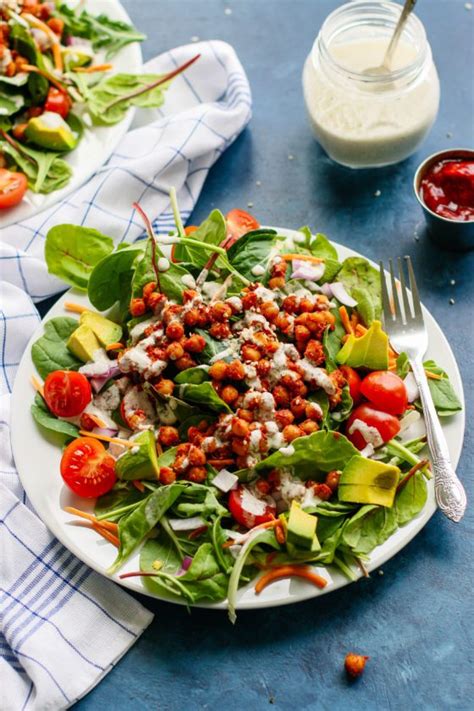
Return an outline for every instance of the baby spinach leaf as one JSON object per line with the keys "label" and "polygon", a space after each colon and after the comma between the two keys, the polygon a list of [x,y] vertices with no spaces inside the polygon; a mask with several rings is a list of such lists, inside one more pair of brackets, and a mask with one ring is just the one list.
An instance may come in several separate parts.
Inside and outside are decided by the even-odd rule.
{"label": "baby spinach leaf", "polygon": [[144,383],[143,386],[149,396],[156,400],[156,407],[158,414],[164,421],[168,422],[172,421],[174,416],[175,421],[181,422],[192,416],[197,412],[197,408],[182,400],[174,396],[163,395],[157,392],[151,383]]}
{"label": "baby spinach leaf", "polygon": [[292,443],[293,453],[283,454],[280,450],[272,454],[256,465],[255,470],[259,472],[275,468],[288,468],[297,470],[299,477],[304,480],[311,478],[317,478],[322,473],[326,473],[335,469],[342,469],[349,459],[359,452],[345,436],[337,432],[321,430],[310,435],[295,439]]}
{"label": "baby spinach leaf", "polygon": [[2,96],[0,96],[0,116],[10,116],[14,114],[22,108],[25,102],[22,94],[5,94]]}
{"label": "baby spinach leaf", "polygon": [[113,252],[102,259],[95,265],[89,277],[88,288],[88,297],[94,307],[101,311],[106,310],[122,299],[124,292],[124,288],[128,283],[128,289],[132,279],[135,259],[143,252],[145,245],[139,242],[131,246]]}
{"label": "baby spinach leaf", "polygon": [[184,384],[179,386],[179,394],[180,398],[187,402],[204,406],[216,412],[231,412],[231,408],[221,399],[210,382],[204,382],[198,385],[190,384]]}
{"label": "baby spinach leaf", "polygon": [[348,520],[344,527],[342,535],[342,542],[351,549],[355,555],[370,553],[376,546],[380,545],[394,533],[398,526],[397,514],[395,506],[391,508],[381,506],[369,505],[361,507],[357,513]]}
{"label": "baby spinach leaf", "polygon": [[72,171],[70,165],[60,157],[60,154],[52,152],[42,152],[25,146],[16,142],[11,143],[0,139],[0,150],[24,172],[28,180],[28,187],[35,192],[46,194],[64,187],[69,181]]}
{"label": "baby spinach leaf", "polygon": [[113,240],[94,229],[68,224],[54,226],[47,232],[45,247],[45,257],[49,272],[57,276],[73,286],[83,290],[87,289],[89,278],[93,268],[96,264],[113,251]]}
{"label": "baby spinach leaf", "polygon": [[423,475],[419,471],[410,478],[408,482],[404,485],[396,496],[394,505],[396,512],[398,524],[400,526],[404,525],[420,513],[426,504],[427,496],[427,486]]}
{"label": "baby spinach leaf", "polygon": [[[224,217],[219,210],[213,210],[205,221],[201,223],[198,229],[190,235],[191,238],[205,243],[219,246],[226,236],[226,222]],[[209,252],[205,252],[197,246],[177,243],[174,248],[174,255],[176,260],[180,262],[188,262],[202,269],[208,260],[210,255]]]}
{"label": "baby spinach leaf", "polygon": [[66,344],[71,334],[75,331],[79,324],[77,320],[67,317],[56,317],[45,323],[44,330],[44,334],[33,344],[31,353],[33,362],[40,376],[45,379],[49,373],[59,369],[64,370],[76,370],[83,364],[68,349]]}
{"label": "baby spinach leaf", "polygon": [[173,510],[180,516],[189,517],[200,515],[206,520],[213,515],[225,515],[229,512],[221,505],[216,496],[217,489],[201,485],[199,489],[188,487]]}
{"label": "baby spinach leaf", "polygon": [[117,557],[109,570],[110,574],[115,572],[159,521],[161,517],[174,503],[181,494],[186,485],[181,483],[176,483],[166,486],[161,486],[153,492],[136,508],[129,514],[119,521],[119,538],[120,544]]}
{"label": "baby spinach leaf", "polygon": [[[197,328],[195,332],[203,337],[206,343],[204,350],[199,354],[199,358],[205,363],[209,363],[212,358],[226,350],[230,346],[230,341],[214,339],[208,332]],[[230,355],[226,359],[231,360]]]}
{"label": "baby spinach leaf", "polygon": [[375,319],[379,319],[381,314],[381,302],[380,279],[379,273],[375,268],[371,266],[367,260],[361,257],[350,257],[343,261],[342,267],[338,275],[338,280],[342,282],[350,294],[358,303],[356,309],[366,326],[370,326],[371,322]]}
{"label": "baby spinach leaf", "polygon": [[[154,568],[153,563],[161,563],[160,571],[175,575],[181,568],[181,559],[175,546],[164,530],[161,527],[156,538],[152,538],[146,541],[140,552],[140,570],[147,572],[153,572]],[[146,578],[143,578],[144,583],[146,584]]]}
{"label": "baby spinach leaf", "polygon": [[[261,267],[267,272],[268,262],[273,248],[279,238],[273,231],[263,232],[251,232],[241,237],[227,250],[228,258],[230,263],[238,272],[251,281],[256,281],[257,277],[252,270],[257,267]],[[265,280],[263,275],[257,278],[261,281]]]}
{"label": "baby spinach leaf", "polygon": [[[190,273],[182,265],[170,262],[168,270],[160,273],[160,286],[161,292],[171,299],[181,303],[183,293],[186,288],[182,281],[182,277]],[[152,261],[152,246],[149,239],[146,244],[146,248],[141,259],[137,260],[135,271],[132,281],[132,296],[136,297],[142,295],[142,291],[145,284],[156,280],[156,276]],[[157,258],[164,257],[163,253],[157,244],[156,251]]]}
{"label": "baby spinach leaf", "polygon": [[111,515],[112,513],[130,505],[136,504],[150,494],[148,493],[143,493],[132,487],[131,489],[129,483],[118,482],[111,491],[100,497],[96,501],[94,512],[96,516],[106,514]]}
{"label": "baby spinach leaf", "polygon": [[42,427],[51,432],[58,433],[65,436],[67,440],[75,438],[79,436],[79,429],[71,423],[59,419],[50,412],[43,398],[37,393],[33,403],[31,406],[31,412],[36,422]]}
{"label": "baby spinach leaf", "polygon": [[200,384],[210,380],[210,377],[208,373],[208,366],[204,365],[193,367],[180,372],[174,379],[175,384]]}
{"label": "baby spinach leaf", "polygon": [[178,429],[180,435],[180,439],[186,441],[189,428],[193,426],[198,426],[201,422],[205,422],[209,425],[216,421],[216,415],[212,415],[203,413],[198,413],[187,418],[182,421]]}
{"label": "baby spinach leaf", "polygon": [[403,379],[405,378],[410,371],[410,366],[407,354],[403,352],[396,358],[396,363],[397,375]]}
{"label": "baby spinach leaf", "polygon": [[449,416],[457,412],[462,410],[462,405],[453,388],[445,371],[440,368],[434,361],[429,360],[424,363],[424,367],[427,371],[442,377],[439,379],[428,378],[428,383],[435,407],[440,416]]}

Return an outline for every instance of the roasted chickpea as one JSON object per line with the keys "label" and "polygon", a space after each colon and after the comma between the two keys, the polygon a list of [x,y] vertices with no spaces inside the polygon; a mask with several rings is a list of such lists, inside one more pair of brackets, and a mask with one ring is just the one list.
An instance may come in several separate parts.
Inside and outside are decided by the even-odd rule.
{"label": "roasted chickpea", "polygon": [[172,395],[174,388],[174,384],[172,380],[163,378],[157,382],[153,385],[154,389],[161,395]]}
{"label": "roasted chickpea", "polygon": [[283,437],[286,442],[290,442],[299,437],[303,435],[302,430],[298,426],[293,424],[288,424],[290,425],[285,426],[282,431]]}
{"label": "roasted chickpea", "polygon": [[211,325],[209,329],[209,334],[214,338],[218,340],[222,340],[231,337],[231,331],[229,325],[226,323],[219,323],[219,322]]}
{"label": "roasted chickpea", "polygon": [[204,350],[206,346],[206,342],[203,336],[195,334],[184,340],[183,345],[185,351],[192,353],[200,353]]}
{"label": "roasted chickpea", "polygon": [[267,476],[267,480],[273,490],[273,488],[277,488],[280,484],[281,479],[279,470],[277,469],[272,469]]}
{"label": "roasted chickpea", "polygon": [[258,348],[250,344],[244,344],[241,348],[241,355],[244,361],[256,362],[260,360],[262,356]]}
{"label": "roasted chickpea", "polygon": [[170,360],[175,361],[179,360],[184,354],[184,350],[182,345],[175,341],[171,343],[166,347],[166,358]]}
{"label": "roasted chickpea", "polygon": [[188,353],[184,353],[182,357],[175,361],[175,365],[178,370],[182,371],[192,367],[196,366],[196,362]]}
{"label": "roasted chickpea", "polygon": [[307,344],[304,354],[307,359],[311,361],[314,365],[319,366],[325,362],[325,355],[324,348],[321,342],[317,340],[311,339]]}
{"label": "roasted chickpea", "polygon": [[174,340],[178,341],[182,339],[184,335],[184,327],[180,322],[175,320],[170,322],[167,326],[165,332],[167,339]]}
{"label": "roasted chickpea", "polygon": [[185,312],[183,317],[183,321],[186,326],[192,328],[196,326],[199,320],[199,312],[197,308],[193,307]]}
{"label": "roasted chickpea", "polygon": [[279,313],[279,307],[275,302],[271,301],[264,301],[260,306],[260,312],[271,324],[278,315]]}
{"label": "roasted chickpea", "polygon": [[334,328],[335,318],[329,311],[319,311],[308,314],[307,322],[305,324],[313,335],[318,339],[321,339],[323,334],[327,327]]}
{"label": "roasted chickpea", "polygon": [[203,434],[197,426],[190,426],[187,431],[187,438],[190,443],[197,446],[202,441],[201,438],[203,438]]}
{"label": "roasted chickpea", "polygon": [[275,413],[275,420],[279,427],[281,429],[293,423],[295,418],[292,412],[288,409],[281,409]]}
{"label": "roasted chickpea", "polygon": [[314,311],[314,304],[312,300],[308,298],[302,298],[299,302],[298,307],[298,311],[300,314],[303,313],[309,313],[313,311]]}
{"label": "roasted chickpea", "polygon": [[334,471],[329,472],[326,477],[325,484],[330,488],[332,492],[336,492],[339,484],[339,480],[341,475],[341,472],[337,470],[332,470]]}
{"label": "roasted chickpea", "polygon": [[222,390],[221,397],[226,403],[230,405],[236,402],[239,396],[239,392],[234,386],[230,385],[226,385]]}
{"label": "roasted chickpea", "polygon": [[217,301],[212,303],[210,307],[210,315],[212,320],[220,322],[227,321],[232,315],[232,309],[230,305],[222,301]]}
{"label": "roasted chickpea", "polygon": [[286,282],[284,277],[282,276],[280,277],[273,277],[269,280],[268,285],[270,289],[280,289],[284,287]]}
{"label": "roasted chickpea", "polygon": [[282,259],[278,257],[278,261],[275,261],[271,268],[270,272],[273,277],[280,276],[285,276],[287,269],[287,263]]}
{"label": "roasted chickpea", "polygon": [[291,314],[296,314],[298,307],[298,298],[294,295],[290,295],[285,298],[282,303],[282,308],[286,313]]}
{"label": "roasted chickpea", "polygon": [[248,464],[248,460],[247,455],[243,455],[241,456],[237,456],[235,462],[238,469],[242,469],[247,468]]}
{"label": "roasted chickpea", "polygon": [[290,403],[290,408],[292,412],[296,418],[302,418],[305,414],[305,409],[307,404],[307,400],[300,396],[296,396]]}
{"label": "roasted chickpea", "polygon": [[152,292],[149,296],[147,302],[148,306],[151,310],[155,312],[159,306],[166,298],[163,294],[156,292]]}
{"label": "roasted chickpea", "polygon": [[179,305],[173,305],[167,306],[164,310],[162,319],[165,325],[169,324],[172,320],[176,320],[177,316],[183,311],[183,307]]}
{"label": "roasted chickpea", "polygon": [[323,483],[317,483],[313,488],[315,495],[324,501],[328,500],[332,497],[333,493],[331,489],[327,484]]}
{"label": "roasted chickpea", "polygon": [[188,455],[189,461],[192,466],[203,466],[206,462],[206,456],[204,452],[197,446],[191,445],[188,451]]}
{"label": "roasted chickpea", "polygon": [[256,306],[257,304],[257,296],[254,291],[250,291],[250,292],[241,297],[243,310],[248,310]]}
{"label": "roasted chickpea", "polygon": [[298,395],[305,398],[308,393],[308,388],[305,383],[300,379],[296,379],[293,388],[293,393],[296,397]]}
{"label": "roasted chickpea", "polygon": [[350,677],[355,678],[359,677],[363,672],[367,661],[370,657],[352,653],[348,653],[345,658],[345,663],[344,663],[346,672]]}
{"label": "roasted chickpea", "polygon": [[309,435],[319,430],[319,426],[318,425],[315,421],[310,419],[305,420],[299,424],[300,429],[304,432],[305,435]]}
{"label": "roasted chickpea", "polygon": [[272,393],[273,397],[278,408],[279,407],[288,407],[290,403],[290,395],[288,389],[281,385],[277,385],[273,388]]}
{"label": "roasted chickpea", "polygon": [[168,467],[161,467],[159,473],[159,477],[160,483],[164,485],[168,485],[174,483],[176,479],[176,473],[172,468]]}
{"label": "roasted chickpea", "polygon": [[183,304],[186,304],[193,300],[198,296],[198,292],[195,290],[191,289],[187,289],[183,291]]}
{"label": "roasted chickpea", "polygon": [[198,466],[194,466],[189,469],[187,475],[187,479],[195,483],[202,483],[206,480],[207,476],[207,471],[205,467]]}
{"label": "roasted chickpea", "polygon": [[244,420],[249,423],[253,422],[253,415],[251,411],[247,409],[239,408],[237,411],[237,415],[240,419]]}
{"label": "roasted chickpea", "polygon": [[130,305],[129,309],[131,314],[134,318],[144,315],[146,311],[146,306],[145,302],[143,298],[134,298],[130,300]]}
{"label": "roasted chickpea", "polygon": [[156,290],[157,284],[155,281],[151,281],[144,285],[142,292],[142,293],[143,298],[146,302],[150,294]]}
{"label": "roasted chickpea", "polygon": [[244,438],[249,436],[250,430],[249,423],[246,421],[237,417],[232,420],[231,430],[233,435],[240,438]]}
{"label": "roasted chickpea", "polygon": [[227,377],[228,369],[228,365],[225,361],[219,360],[210,366],[209,371],[209,376],[214,380],[219,380],[217,381],[223,380]]}
{"label": "roasted chickpea", "polygon": [[306,326],[299,324],[295,324],[294,334],[295,340],[299,348],[299,344],[305,344],[310,338],[311,334],[309,330]]}
{"label": "roasted chickpea", "polygon": [[288,332],[291,326],[291,323],[288,317],[281,313],[274,319],[274,324],[278,329],[284,333]]}
{"label": "roasted chickpea", "polygon": [[174,446],[179,443],[179,434],[177,428],[170,426],[161,426],[158,433],[158,441],[163,445],[167,447]]}
{"label": "roasted chickpea", "polygon": [[308,403],[305,410],[306,418],[319,422],[322,418],[322,414],[321,407],[317,403],[309,402]]}
{"label": "roasted chickpea", "polygon": [[198,308],[198,319],[196,324],[199,328],[206,329],[210,322],[210,315],[208,307],[203,305]]}
{"label": "roasted chickpea", "polygon": [[270,373],[272,366],[272,362],[264,358],[260,359],[256,366],[258,376],[261,378],[265,378]]}
{"label": "roasted chickpea", "polygon": [[293,373],[287,373],[283,375],[280,379],[280,384],[286,388],[289,392],[293,392],[296,382],[300,379],[298,375],[292,372]]}
{"label": "roasted chickpea", "polygon": [[244,456],[248,454],[249,445],[248,441],[240,438],[234,437],[232,440],[232,451],[236,454],[240,456]]}
{"label": "roasted chickpea", "polygon": [[238,381],[242,381],[245,377],[245,369],[244,365],[237,359],[228,364],[226,377],[231,380]]}

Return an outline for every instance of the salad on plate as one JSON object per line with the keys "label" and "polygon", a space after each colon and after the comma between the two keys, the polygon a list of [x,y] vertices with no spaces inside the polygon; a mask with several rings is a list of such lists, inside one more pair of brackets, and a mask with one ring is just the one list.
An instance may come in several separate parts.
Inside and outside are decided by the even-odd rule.
{"label": "salad on plate", "polygon": [[114,66],[110,60],[126,45],[144,40],[145,36],[127,23],[109,18],[106,14],[94,15],[79,6],[75,9],[60,1],[40,0],[0,0],[0,209],[7,209],[19,204],[28,188],[36,193],[47,194],[63,188],[70,180],[73,170],[64,157],[78,146],[85,131],[97,126],[112,126],[122,121],[132,106],[145,108],[158,107],[164,102],[164,93],[172,79],[196,60],[197,56],[166,75],[148,74],[113,73]]}
{"label": "salad on plate", "polygon": [[[94,514],[67,508],[72,514],[88,518],[94,531],[118,548],[110,573],[115,573],[140,546],[140,569],[123,574],[141,576],[148,591],[191,604],[227,600],[230,617],[234,620],[238,587],[255,580],[256,595],[274,581],[294,576],[324,589],[328,566],[335,566],[352,580],[367,572],[370,552],[420,513],[427,499],[427,481],[431,476],[417,390],[405,355],[394,352],[382,327],[378,272],[362,256],[339,260],[336,247],[324,236],[304,227],[292,237],[263,226],[245,212],[234,209],[225,217],[215,209],[201,225],[183,228],[174,192],[170,193],[177,230],[157,238],[138,204],[149,237],[114,249],[112,239],[90,228],[58,225],[48,233],[45,251],[49,271],[87,293],[90,306],[67,302],[71,314],[51,319],[32,348],[32,359],[44,383],[34,379],[37,392],[31,413],[40,426],[61,436],[64,445],[59,470],[64,482],[77,496],[96,499]],[[446,374],[431,360],[424,364],[439,415],[449,416],[462,408]]]}

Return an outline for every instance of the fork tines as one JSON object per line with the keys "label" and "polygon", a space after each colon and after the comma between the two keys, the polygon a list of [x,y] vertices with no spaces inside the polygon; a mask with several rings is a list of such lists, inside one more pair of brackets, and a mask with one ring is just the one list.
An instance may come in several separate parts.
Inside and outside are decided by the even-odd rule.
{"label": "fork tines", "polygon": [[390,318],[392,321],[401,320],[403,324],[413,321],[423,320],[419,295],[411,259],[408,255],[403,258],[407,265],[409,280],[409,287],[411,291],[411,300],[407,289],[403,265],[402,258],[398,257],[398,274],[399,282],[398,286],[395,278],[393,260],[389,258],[390,286],[390,293],[387,287],[383,262],[379,261],[380,267],[380,271],[383,313],[386,320]]}

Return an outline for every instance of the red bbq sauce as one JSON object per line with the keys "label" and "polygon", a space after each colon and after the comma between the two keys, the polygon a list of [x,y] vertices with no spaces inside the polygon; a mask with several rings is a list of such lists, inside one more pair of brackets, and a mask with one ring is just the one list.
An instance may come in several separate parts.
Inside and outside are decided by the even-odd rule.
{"label": "red bbq sauce", "polygon": [[448,219],[460,221],[474,221],[474,161],[459,159],[442,160],[430,167],[420,184],[420,196],[427,207],[435,213]]}

